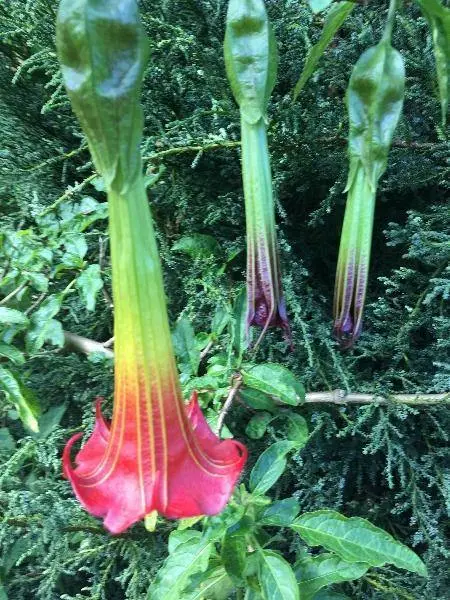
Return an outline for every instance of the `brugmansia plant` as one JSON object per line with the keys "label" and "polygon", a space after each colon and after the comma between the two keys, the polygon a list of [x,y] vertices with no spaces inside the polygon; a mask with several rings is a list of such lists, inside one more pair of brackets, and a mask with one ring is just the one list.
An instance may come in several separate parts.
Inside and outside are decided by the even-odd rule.
{"label": "brugmansia plant", "polygon": [[135,0],[61,0],[57,23],[57,47],[65,84],[75,112],[85,132],[96,169],[103,179],[108,194],[109,222],[115,319],[115,392],[112,425],[105,422],[98,401],[94,432],[76,457],[76,467],[72,465],[70,455],[72,447],[82,434],[76,434],[67,444],[63,455],[64,471],[82,505],[93,515],[104,518],[105,528],[117,534],[155,510],[170,518],[217,514],[225,506],[246,459],[246,448],[234,440],[220,441],[206,423],[194,394],[187,410],[183,403],[171,341],[161,268],[142,172],[140,147],[144,117],[139,102],[142,79],[147,57],[147,44]]}
{"label": "brugmansia plant", "polygon": [[224,47],[226,71],[233,94],[240,108],[242,156],[242,171],[245,202],[247,237],[247,328],[253,325],[261,327],[262,331],[255,345],[259,344],[270,326],[282,327],[289,339],[290,333],[281,281],[276,231],[270,162],[267,139],[267,105],[275,83],[278,58],[274,36],[267,15],[263,0],[229,0]]}
{"label": "brugmansia plant", "polygon": [[357,62],[352,72],[346,97],[349,119],[349,138],[348,149],[350,165],[346,189],[348,193],[338,259],[334,300],[334,334],[344,348],[350,347],[361,335],[362,318],[367,286],[377,185],[379,179],[386,169],[388,155],[394,132],[402,110],[405,80],[404,62],[400,53],[390,45],[397,0],[392,0],[383,37],[377,45],[365,51]]}

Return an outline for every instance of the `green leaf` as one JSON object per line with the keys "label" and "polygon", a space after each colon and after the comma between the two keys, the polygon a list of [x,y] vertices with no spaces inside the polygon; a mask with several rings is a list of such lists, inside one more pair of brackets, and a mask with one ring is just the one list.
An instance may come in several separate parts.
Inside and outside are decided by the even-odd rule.
{"label": "green leaf", "polygon": [[8,325],[21,325],[26,326],[29,322],[28,318],[23,313],[18,310],[4,307],[0,307],[0,323]]}
{"label": "green leaf", "polygon": [[303,386],[299,380],[285,367],[279,364],[267,363],[254,366],[247,370],[242,372],[243,380],[243,384],[248,387],[278,398],[284,403],[295,406],[304,401],[305,393]]}
{"label": "green leaf", "polygon": [[220,336],[230,321],[231,316],[228,307],[222,305],[218,305],[212,320],[211,327],[211,333],[216,339]]}
{"label": "green leaf", "polygon": [[196,375],[197,374],[200,361],[200,352],[199,352],[193,328],[190,322],[186,317],[182,317],[178,321],[173,332],[172,336],[175,353],[178,359],[180,371],[192,375]]}
{"label": "green leaf", "polygon": [[347,1],[334,3],[328,13],[325,21],[320,39],[309,51],[305,61],[301,75],[294,89],[293,99],[296,100],[308,80],[313,73],[320,59],[336,33],[352,10],[354,6],[354,2]]}
{"label": "green leaf", "polygon": [[42,273],[37,273],[31,272],[26,275],[34,288],[35,289],[40,292],[46,292],[48,289],[49,281],[47,277]]}
{"label": "green leaf", "polygon": [[207,570],[203,573],[196,574],[192,577],[188,592],[183,594],[182,600],[228,600],[235,587],[233,583],[222,566],[218,566]]}
{"label": "green leaf", "polygon": [[286,466],[286,456],[288,452],[296,448],[296,443],[288,441],[279,441],[268,448],[260,455],[250,474],[249,487],[254,494],[261,495],[273,486],[282,474]]}
{"label": "green leaf", "polygon": [[247,547],[245,535],[234,534],[227,533],[222,541],[221,558],[223,565],[228,575],[236,582],[241,582],[243,578],[243,574],[246,564],[246,547]]}
{"label": "green leaf", "polygon": [[313,600],[351,600],[347,595],[325,589],[320,591],[314,596]]}
{"label": "green leaf", "polygon": [[241,399],[252,408],[259,410],[264,410],[272,412],[276,412],[278,409],[273,399],[268,395],[253,389],[241,389],[239,392]]}
{"label": "green leaf", "polygon": [[74,234],[69,234],[64,241],[65,250],[66,250],[61,259],[65,268],[81,268],[83,265],[83,261],[88,249],[84,234],[79,233]]}
{"label": "green leaf", "polygon": [[309,432],[308,425],[305,419],[300,415],[292,412],[288,412],[283,414],[283,418],[287,419],[287,427],[285,435],[286,439],[293,442],[297,443],[297,450],[305,446],[309,438]]}
{"label": "green leaf", "polygon": [[438,0],[417,0],[424,16],[428,23],[431,30],[436,65],[436,69],[440,99],[443,130],[445,129],[448,109],[449,95],[450,67],[450,9],[446,7]]}
{"label": "green leaf", "polygon": [[220,253],[220,247],[216,239],[210,235],[200,234],[193,234],[189,236],[184,236],[177,241],[172,247],[172,250],[182,252],[194,259],[201,258],[207,258],[216,255]]}
{"label": "green leaf", "polygon": [[308,3],[311,9],[315,14],[324,10],[331,4],[333,0],[308,0]]}
{"label": "green leaf", "polygon": [[15,406],[21,420],[26,427],[35,432],[39,430],[37,418],[39,411],[34,398],[29,390],[22,385],[10,371],[0,366],[0,388],[4,393],[8,401]]}
{"label": "green leaf", "polygon": [[248,347],[248,343],[246,319],[247,302],[246,289],[242,288],[236,298],[233,310],[233,318],[230,325],[232,340],[232,345],[238,360],[238,365],[241,363],[243,355]]}
{"label": "green leaf", "polygon": [[0,451],[13,451],[16,445],[15,441],[10,432],[8,428],[4,427],[5,428],[0,428]]}
{"label": "green leaf", "polygon": [[64,346],[64,336],[61,323],[52,318],[59,312],[61,305],[61,297],[56,295],[52,295],[43,302],[41,306],[33,315],[31,319],[31,327],[28,331],[26,337],[26,346],[29,353],[34,354],[38,352],[44,343],[48,341],[53,344],[60,347]]}
{"label": "green leaf", "polygon": [[19,365],[24,364],[25,360],[23,353],[13,346],[12,345],[0,342],[0,356],[7,358],[14,363]]}
{"label": "green leaf", "polygon": [[259,520],[259,524],[284,527],[290,525],[298,515],[300,509],[298,500],[294,498],[288,498],[274,502],[264,510]]}
{"label": "green leaf", "polygon": [[274,417],[269,413],[265,412],[261,412],[253,416],[250,420],[246,427],[245,431],[246,435],[252,439],[258,439],[262,438],[266,431],[267,427],[270,422]]}
{"label": "green leaf", "polygon": [[101,270],[99,264],[91,264],[78,276],[76,284],[81,298],[84,302],[88,311],[93,311],[95,308],[97,294],[103,288],[103,281],[101,275]]}
{"label": "green leaf", "polygon": [[287,561],[277,553],[267,550],[263,550],[258,553],[259,562],[258,577],[264,600],[300,600],[298,585],[293,570]]}
{"label": "green leaf", "polygon": [[[207,569],[209,560],[213,545],[210,541],[194,537],[177,545],[172,551],[157,574],[156,578],[149,588],[147,598],[149,600],[180,600],[180,596],[188,585],[191,577],[196,573],[205,571]],[[186,531],[175,533],[188,533]]]}
{"label": "green leaf", "polygon": [[326,553],[317,556],[304,558],[297,562],[294,566],[295,575],[299,583],[300,594],[302,600],[312,600],[317,592],[322,588],[332,584],[358,579],[364,575],[370,567],[370,564],[359,562],[348,562],[333,554]]}
{"label": "green leaf", "polygon": [[54,406],[49,409],[40,417],[38,421],[39,427],[39,432],[36,437],[40,439],[44,439],[48,437],[48,436],[60,422],[67,408],[67,404],[66,403]]}
{"label": "green leaf", "polygon": [[427,575],[426,567],[419,557],[410,549],[396,540],[386,532],[364,519],[357,517],[348,518],[333,510],[320,510],[310,513],[306,513],[297,519],[291,526],[303,539],[310,546],[322,546],[328,550],[334,552],[344,560],[351,562],[363,562],[375,567],[381,566],[385,564],[392,564],[400,568],[415,572],[423,576]]}

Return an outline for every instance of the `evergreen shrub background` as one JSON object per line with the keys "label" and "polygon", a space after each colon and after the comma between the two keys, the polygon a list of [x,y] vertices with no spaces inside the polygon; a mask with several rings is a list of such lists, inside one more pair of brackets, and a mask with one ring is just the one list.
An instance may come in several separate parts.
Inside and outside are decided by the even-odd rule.
{"label": "evergreen shrub background", "polygon": [[[372,262],[363,335],[352,352],[340,353],[330,334],[334,273],[345,200],[347,119],[343,100],[350,72],[361,52],[378,41],[388,5],[377,0],[355,7],[296,103],[290,99],[307,51],[320,35],[323,16],[313,16],[306,3],[295,0],[269,0],[267,4],[278,42],[280,61],[278,80],[271,102],[269,134],[285,289],[296,349],[289,353],[278,331],[269,332],[256,360],[282,362],[299,376],[309,391],[343,389],[355,392],[386,393],[450,391],[450,321],[448,303],[450,292],[450,214],[448,202],[448,151],[440,125],[434,62],[428,28],[414,4],[407,3],[396,19],[394,42],[406,61],[407,87],[404,110],[377,199]],[[183,313],[191,319],[196,332],[209,331],[211,314],[220,301],[234,299],[245,278],[245,229],[238,146],[220,147],[224,142],[239,140],[239,115],[226,82],[222,53],[225,0],[141,0],[140,5],[152,50],[144,87],[145,135],[143,153],[149,175],[164,165],[165,171],[149,196],[160,242],[171,320]],[[0,577],[8,597],[15,600],[141,599],[166,554],[166,537],[174,525],[168,522],[149,535],[141,523],[115,539],[81,509],[61,475],[60,453],[66,440],[81,424],[92,426],[94,395],[112,396],[112,367],[108,361],[60,351],[47,344],[22,367],[22,377],[38,398],[43,410],[66,404],[61,423],[46,437],[29,436],[5,404],[0,410],[1,425],[10,429],[15,443],[0,445]],[[303,511],[326,507],[369,519],[421,553],[430,573],[429,581],[392,569],[343,587],[353,599],[448,599],[448,512],[450,508],[449,421],[446,406],[391,406],[334,407],[317,405],[298,408],[311,424],[312,440],[289,465],[274,494],[298,496]],[[37,237],[43,236],[35,217],[74,185],[92,174],[90,158],[62,87],[54,47],[55,0],[4,0],[0,7],[0,207],[3,231],[32,228]],[[101,293],[92,314],[75,293],[67,295],[58,318],[66,330],[103,342],[112,336],[112,309]],[[217,256],[194,258],[172,248],[181,237],[200,233],[214,236],[221,248]],[[228,428],[248,444],[252,462],[271,440],[270,435],[257,442],[245,438],[245,426],[252,414],[239,404],[227,419]],[[88,229],[88,264],[99,262],[99,239],[106,240],[108,223],[102,219]],[[71,196],[74,201],[89,195],[103,202],[106,196],[89,184]],[[295,560],[295,544],[288,540],[278,546],[288,560]],[[51,292],[61,291],[68,284],[64,276],[51,281]],[[106,292],[110,291],[108,254],[102,264]],[[231,252],[238,252],[221,276],[217,269]],[[212,145],[200,153],[191,147]]]}

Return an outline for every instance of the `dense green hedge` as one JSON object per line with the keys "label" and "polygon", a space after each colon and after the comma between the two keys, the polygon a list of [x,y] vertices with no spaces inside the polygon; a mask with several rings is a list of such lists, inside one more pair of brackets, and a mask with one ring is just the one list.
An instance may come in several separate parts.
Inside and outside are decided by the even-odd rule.
{"label": "dense green hedge", "polygon": [[[407,76],[405,107],[378,195],[372,262],[363,335],[354,350],[341,354],[330,334],[333,281],[345,199],[347,123],[343,98],[351,68],[363,50],[378,41],[387,6],[377,0],[356,6],[296,103],[290,97],[309,47],[318,37],[323,19],[313,15],[305,3],[294,0],[268,0],[268,11],[275,28],[281,60],[278,79],[269,110],[269,131],[287,305],[293,328],[294,351],[289,353],[277,330],[268,334],[256,359],[280,362],[291,368],[311,391],[340,388],[357,392],[442,392],[450,390],[450,333],[449,300],[450,214],[448,207],[448,151],[440,124],[433,57],[427,26],[416,8],[407,4],[397,19],[393,44],[404,54]],[[197,332],[209,331],[211,312],[220,301],[233,299],[244,280],[245,258],[244,216],[238,146],[226,142],[239,140],[239,115],[226,80],[222,55],[225,0],[141,0],[141,10],[151,43],[151,58],[144,86],[145,137],[143,150],[149,175],[163,165],[166,169],[150,195],[163,260],[171,319],[187,314]],[[23,379],[35,393],[44,411],[63,404],[67,407],[60,423],[47,437],[28,437],[8,405],[0,408],[0,417],[14,439],[0,440],[0,510],[1,580],[11,600],[144,598],[145,590],[165,556],[169,522],[151,535],[139,524],[126,534],[112,539],[81,509],[61,475],[60,456],[64,442],[81,422],[91,426],[93,396],[113,394],[110,362],[68,353],[46,344],[19,369]],[[450,474],[448,467],[448,411],[442,406],[415,407],[370,405],[361,407],[302,407],[314,435],[279,482],[275,495],[295,494],[304,510],[328,507],[368,518],[422,554],[431,575],[428,581],[388,569],[345,589],[353,599],[406,598],[445,600],[450,584],[446,563]],[[91,161],[61,84],[54,48],[55,0],[9,0],[0,5],[0,208],[4,233],[31,229],[44,246],[59,226],[35,218],[75,184],[92,175]],[[67,294],[58,317],[65,329],[102,342],[113,334],[107,252],[102,267],[106,293],[98,298],[96,310],[90,313],[77,293]],[[194,258],[173,248],[181,237],[198,233],[214,236],[221,248],[216,256]],[[249,445],[252,460],[271,442],[271,432],[261,441],[245,440],[245,427],[252,414],[240,405],[227,418],[229,429]],[[99,239],[106,240],[106,220],[99,220],[87,229],[87,263],[99,262]],[[104,194],[89,183],[67,199],[77,201],[88,195],[104,202]],[[71,279],[64,272],[50,281],[50,293],[61,292]],[[289,560],[294,558],[296,546],[279,541],[279,548]],[[222,275],[217,267],[233,252],[237,253]],[[40,293],[22,298],[22,307],[31,306]]]}

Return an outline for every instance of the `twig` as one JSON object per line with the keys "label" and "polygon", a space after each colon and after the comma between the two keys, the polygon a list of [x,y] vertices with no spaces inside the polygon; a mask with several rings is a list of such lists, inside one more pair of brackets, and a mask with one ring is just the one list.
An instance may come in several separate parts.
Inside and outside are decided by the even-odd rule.
{"label": "twig", "polygon": [[213,346],[215,342],[212,340],[210,340],[204,349],[201,351],[200,356],[200,360],[202,361],[208,354]]}
{"label": "twig", "polygon": [[75,193],[82,190],[87,184],[97,177],[97,173],[93,173],[88,177],[78,184],[70,188],[54,202],[44,210],[40,212],[38,216],[41,217],[45,216],[49,213],[56,209],[63,201],[70,197]]}
{"label": "twig", "polygon": [[234,381],[227,398],[218,416],[217,423],[217,432],[219,436],[224,423],[224,420],[231,407],[235,397],[240,388],[242,384],[242,377],[239,373],[234,377]]}
{"label": "twig", "polygon": [[27,285],[27,282],[24,282],[21,284],[6,296],[0,301],[0,305],[4,305],[5,304],[11,299],[21,292]]}
{"label": "twig", "polygon": [[64,349],[73,350],[87,354],[95,352],[101,353],[110,358],[114,358],[114,353],[99,342],[74,334],[70,332],[64,331]]}
{"label": "twig", "polygon": [[[413,406],[443,404],[450,404],[450,391],[436,394],[424,394],[420,393],[406,394],[390,394],[385,396],[363,393],[348,393],[340,388],[332,391],[310,392],[305,395],[305,404],[332,404],[344,406],[350,404],[367,404],[376,403],[382,405],[386,405],[391,403],[404,404]],[[101,352],[112,358],[115,354],[109,348],[113,343],[114,337],[104,343],[99,342],[68,332],[64,332],[66,343],[65,348],[89,354],[91,352]],[[236,374],[230,391],[218,417],[217,429],[220,433],[224,420],[232,404],[237,393],[242,385],[242,378],[240,374]]]}
{"label": "twig", "polygon": [[205,151],[223,148],[230,148],[237,147],[241,145],[241,141],[225,141],[223,142],[213,143],[207,144],[203,146],[199,145],[189,146],[175,147],[148,155],[143,157],[143,161],[151,161],[158,160],[165,157],[175,155],[187,153],[198,152],[203,152]]}
{"label": "twig", "polygon": [[42,302],[47,296],[47,292],[42,292],[38,297],[23,313],[27,316],[33,312]]}
{"label": "twig", "polygon": [[106,341],[102,344],[104,348],[108,348],[112,347],[114,343],[115,337],[113,336],[108,340]]}
{"label": "twig", "polygon": [[350,404],[367,404],[374,403],[386,405],[392,402],[400,404],[415,405],[430,405],[442,403],[450,403],[450,392],[438,394],[393,394],[386,397],[369,394],[347,393],[341,389],[337,389],[330,392],[314,392],[306,394],[305,403],[316,404],[322,403],[327,404],[345,405]]}

